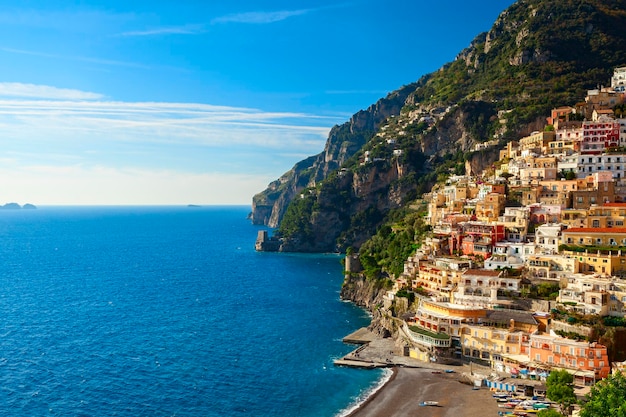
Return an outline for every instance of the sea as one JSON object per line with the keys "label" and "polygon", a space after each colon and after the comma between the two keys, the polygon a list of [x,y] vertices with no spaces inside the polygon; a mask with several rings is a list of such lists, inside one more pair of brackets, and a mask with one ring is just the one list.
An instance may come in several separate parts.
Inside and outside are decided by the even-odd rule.
{"label": "sea", "polygon": [[249,206],[183,207],[42,207],[32,210],[0,210],[0,416],[230,416],[301,417],[345,415],[381,385],[388,376],[385,371],[335,367],[332,362],[357,347],[342,343],[342,337],[370,323],[368,313],[338,296],[343,278],[339,255],[260,253],[253,250],[257,232],[263,228],[248,221]]}

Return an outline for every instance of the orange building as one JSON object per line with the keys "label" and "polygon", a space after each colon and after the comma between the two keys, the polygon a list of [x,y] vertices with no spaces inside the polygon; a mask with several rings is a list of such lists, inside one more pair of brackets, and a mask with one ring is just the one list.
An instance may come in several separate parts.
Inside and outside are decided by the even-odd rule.
{"label": "orange building", "polygon": [[610,371],[610,366],[608,356],[607,347],[599,344],[572,340],[556,336],[552,336],[543,334],[545,335],[530,335],[530,353],[529,357],[532,362],[553,369],[564,369],[573,374],[576,379],[581,379],[585,384],[590,384],[597,380],[607,377]]}

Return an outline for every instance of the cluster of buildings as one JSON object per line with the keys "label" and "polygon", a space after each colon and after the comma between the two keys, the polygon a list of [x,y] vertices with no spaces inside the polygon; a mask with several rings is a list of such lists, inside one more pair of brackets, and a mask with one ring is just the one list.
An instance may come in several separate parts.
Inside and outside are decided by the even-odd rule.
{"label": "cluster of buildings", "polygon": [[[510,143],[501,151],[500,160],[484,172],[452,177],[424,198],[428,203],[428,219],[433,235],[425,240],[420,250],[405,263],[404,271],[386,297],[387,304],[395,301],[397,290],[407,288],[419,294],[417,310],[404,315],[404,330],[412,342],[411,355],[428,361],[445,356],[472,358],[488,363],[496,370],[518,376],[542,378],[553,369],[567,369],[579,382],[590,384],[608,375],[611,369],[607,347],[590,339],[591,328],[572,324],[585,315],[625,317],[626,308],[626,112],[622,111],[626,102],[626,67],[616,69],[610,87],[589,91],[584,101],[572,107],[563,107],[552,110],[545,129]],[[552,292],[542,300],[532,300],[528,297],[531,286]],[[578,335],[576,340],[566,336]]]}

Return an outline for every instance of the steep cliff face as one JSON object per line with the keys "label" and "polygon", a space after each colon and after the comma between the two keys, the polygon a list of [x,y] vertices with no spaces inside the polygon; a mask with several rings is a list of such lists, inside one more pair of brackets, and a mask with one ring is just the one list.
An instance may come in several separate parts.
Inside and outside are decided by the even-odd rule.
{"label": "steep cliff face", "polygon": [[403,107],[407,97],[414,89],[414,85],[408,85],[394,91],[365,110],[357,112],[347,123],[332,127],[323,152],[301,161],[279,179],[269,184],[267,189],[253,197],[251,217],[253,224],[261,224],[276,228],[282,219],[288,204],[306,188],[314,186],[341,166],[367,143],[382,122],[393,115],[398,115]]}
{"label": "steep cliff face", "polygon": [[253,224],[267,225],[271,227],[277,227],[288,204],[298,193],[310,183],[312,167],[319,161],[321,155],[316,155],[299,162],[289,171],[276,180],[269,184],[267,188],[262,192],[257,194],[253,197],[252,204],[251,220]]}

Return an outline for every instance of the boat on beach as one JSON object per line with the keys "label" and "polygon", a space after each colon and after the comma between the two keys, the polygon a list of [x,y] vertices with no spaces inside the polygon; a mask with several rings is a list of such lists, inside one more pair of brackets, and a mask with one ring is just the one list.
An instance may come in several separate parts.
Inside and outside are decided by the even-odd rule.
{"label": "boat on beach", "polygon": [[439,406],[439,402],[435,401],[423,401],[418,405],[423,406]]}

